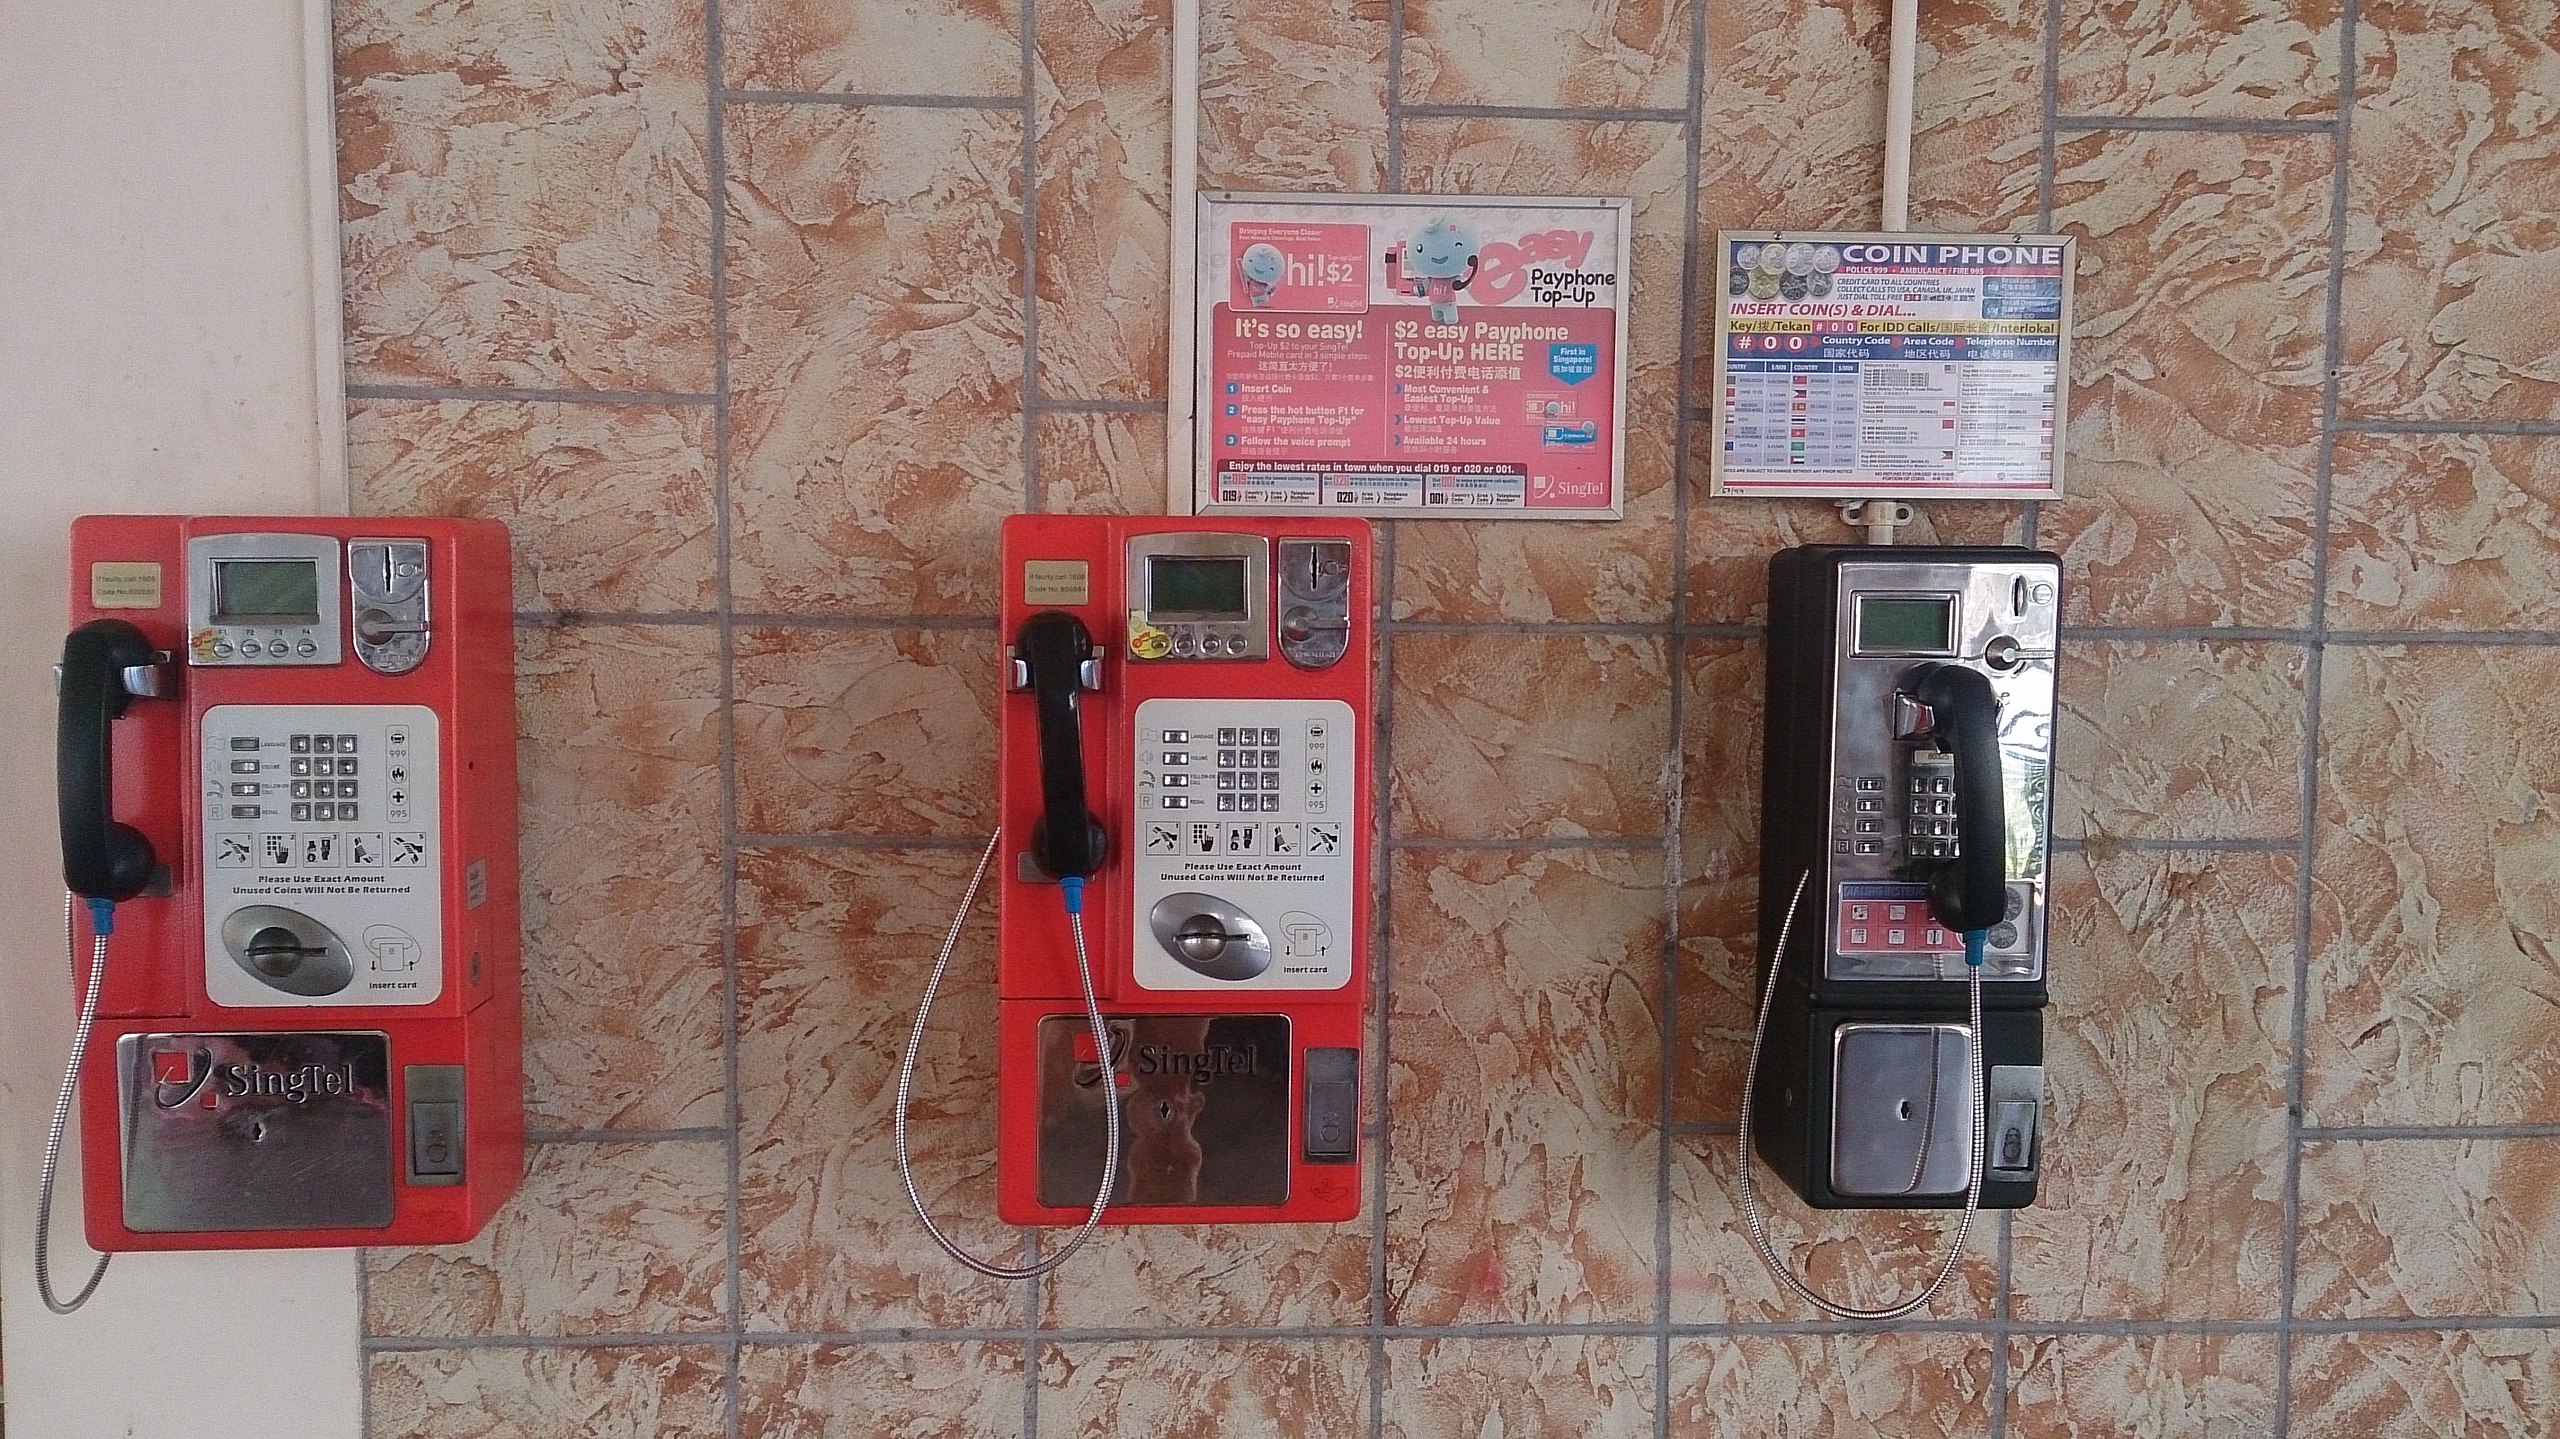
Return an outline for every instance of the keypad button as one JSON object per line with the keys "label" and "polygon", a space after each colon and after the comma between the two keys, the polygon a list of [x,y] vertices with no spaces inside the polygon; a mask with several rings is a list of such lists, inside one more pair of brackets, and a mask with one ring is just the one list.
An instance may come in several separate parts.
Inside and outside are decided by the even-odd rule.
{"label": "keypad button", "polygon": [[1861,813],[1878,813],[1882,811],[1883,803],[1880,799],[1861,799],[1856,802],[1856,810]]}
{"label": "keypad button", "polygon": [[1881,792],[1885,787],[1885,777],[1881,775],[1867,775],[1856,778],[1856,789],[1862,792]]}
{"label": "keypad button", "polygon": [[1161,738],[1163,743],[1170,744],[1188,744],[1190,736],[1187,730],[1171,729],[1162,730]]}
{"label": "keypad button", "polygon": [[336,798],[337,786],[335,781],[323,779],[316,782],[315,787],[315,794],[317,798],[328,799]]}
{"label": "keypad button", "polygon": [[232,817],[236,819],[256,819],[260,813],[259,807],[255,805],[232,805],[230,812]]}
{"label": "keypad button", "polygon": [[291,806],[291,818],[298,822],[309,822],[312,817],[312,805],[305,803],[296,803]]}
{"label": "keypad button", "polygon": [[312,760],[308,758],[298,757],[290,760],[290,773],[295,776],[309,776],[312,772]]}
{"label": "keypad button", "polygon": [[260,740],[254,736],[237,736],[230,739],[229,748],[236,752],[242,751],[253,752],[260,748]]}
{"label": "keypad button", "polygon": [[341,822],[355,822],[359,817],[359,805],[342,802],[339,807],[339,817]]}
{"label": "keypad button", "polygon": [[1223,749],[1218,752],[1218,763],[1221,768],[1230,769],[1234,768],[1236,764],[1236,751],[1232,749]]}
{"label": "keypad button", "polygon": [[307,779],[298,779],[291,782],[291,791],[293,799],[307,799],[313,796],[313,782]]}
{"label": "keypad button", "polygon": [[1237,732],[1234,728],[1222,728],[1217,731],[1217,745],[1231,747],[1238,743],[1236,736]]}
{"label": "keypad button", "polygon": [[337,772],[342,777],[356,775],[358,762],[354,757],[342,755],[338,761]]}
{"label": "keypad button", "polygon": [[1280,731],[1275,727],[1264,727],[1261,731],[1261,744],[1265,746],[1277,746],[1280,742]]}
{"label": "keypad button", "polygon": [[1221,793],[1217,798],[1217,809],[1222,812],[1231,812],[1236,809],[1237,795]]}
{"label": "keypad button", "polygon": [[1237,786],[1237,775],[1231,771],[1222,771],[1217,776],[1217,787],[1223,791],[1233,791]]}
{"label": "keypad button", "polygon": [[260,772],[260,762],[253,759],[237,760],[231,762],[231,772],[235,774],[254,775]]}
{"label": "keypad button", "polygon": [[1862,840],[1856,842],[1854,847],[1855,853],[1862,855],[1871,855],[1881,853],[1881,843],[1873,840]]}
{"label": "keypad button", "polygon": [[336,749],[336,736],[332,734],[318,734],[311,737],[313,752],[321,754],[334,754]]}
{"label": "keypad button", "polygon": [[1261,788],[1265,790],[1276,790],[1279,786],[1279,774],[1275,771],[1264,771],[1261,778]]}
{"label": "keypad button", "polygon": [[290,753],[298,755],[311,753],[313,747],[312,736],[305,734],[295,734],[289,737],[288,745]]}
{"label": "keypad button", "polygon": [[1189,765],[1191,756],[1187,752],[1175,751],[1167,751],[1162,754],[1162,763],[1167,766],[1180,767],[1185,767]]}
{"label": "keypad button", "polygon": [[[1191,781],[1188,775],[1175,774],[1164,776],[1162,783],[1165,788],[1188,788]],[[351,794],[355,792],[355,785],[351,782],[341,781],[341,795]]]}
{"label": "keypad button", "polygon": [[1263,812],[1276,812],[1279,807],[1278,795],[1266,793],[1260,796],[1259,810]]}
{"label": "keypad button", "polygon": [[341,754],[352,754],[358,751],[358,737],[353,734],[340,734],[338,738],[338,749]]}
{"label": "keypad button", "polygon": [[1176,810],[1188,808],[1190,802],[1188,796],[1174,795],[1166,795],[1162,801],[1162,807],[1168,810]]}
{"label": "keypad button", "polygon": [[[1261,765],[1265,768],[1276,768],[1280,762],[1278,753],[1276,749],[1266,749],[1261,751]],[[1276,737],[1271,741],[1276,744]]]}
{"label": "keypad button", "polygon": [[323,776],[333,776],[336,772],[336,761],[329,757],[321,757],[314,760],[314,773]]}
{"label": "keypad button", "polygon": [[299,643],[296,647],[296,652],[300,657],[308,658],[317,654],[317,647],[314,642],[306,640]]}
{"label": "keypad button", "polygon": [[260,786],[253,782],[234,782],[230,788],[230,793],[236,797],[256,797],[260,791]]}

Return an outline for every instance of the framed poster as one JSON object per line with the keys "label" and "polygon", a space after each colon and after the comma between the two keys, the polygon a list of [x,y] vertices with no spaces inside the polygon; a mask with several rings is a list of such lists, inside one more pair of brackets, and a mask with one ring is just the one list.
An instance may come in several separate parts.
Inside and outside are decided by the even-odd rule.
{"label": "framed poster", "polygon": [[2074,241],[2064,236],[1721,232],[1717,237],[1714,393],[1718,433],[1711,464],[1713,494],[1738,496],[2049,499],[2061,493]]}
{"label": "framed poster", "polygon": [[1193,507],[1196,513],[1281,515],[1355,512],[1403,518],[1618,519],[1622,512],[1629,199],[1237,194],[1202,195],[1197,253]]}

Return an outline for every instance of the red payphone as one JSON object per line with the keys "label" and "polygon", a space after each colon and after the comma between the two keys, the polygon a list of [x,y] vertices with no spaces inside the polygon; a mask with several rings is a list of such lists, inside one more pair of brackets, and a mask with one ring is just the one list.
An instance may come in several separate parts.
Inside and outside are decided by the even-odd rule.
{"label": "red payphone", "polygon": [[[1359,1102],[1367,955],[1371,548],[1365,521],[1019,515],[1004,525],[998,834],[988,847],[999,881],[998,1214],[1010,1224],[1086,1226],[1042,1265],[1013,1270],[954,1254],[991,1275],[1044,1271],[1073,1252],[1096,1223],[1310,1222],[1353,1219],[1360,1208]],[[925,1019],[921,1013],[900,1076],[901,1159],[906,1090]]]}
{"label": "red payphone", "polygon": [[62,1108],[77,1080],[89,1242],[102,1251],[453,1243],[473,1236],[520,1181],[522,1141],[515,737],[508,535],[489,521],[92,516],[74,523],[70,630],[59,675],[59,799],[66,888],[85,902],[82,1022]]}

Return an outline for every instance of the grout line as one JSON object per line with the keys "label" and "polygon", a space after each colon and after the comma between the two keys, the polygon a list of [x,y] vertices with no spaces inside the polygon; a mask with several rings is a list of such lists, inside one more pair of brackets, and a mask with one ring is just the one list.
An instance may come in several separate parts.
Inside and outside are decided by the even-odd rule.
{"label": "grout line", "polygon": [[[1666,642],[1666,671],[1670,688],[1665,760],[1666,809],[1663,842],[1663,934],[1659,985],[1656,1208],[1654,1241],[1656,1326],[1653,1385],[1654,1439],[1670,1439],[1674,1246],[1673,1208],[1678,1145],[1673,1132],[1683,1036],[1680,1020],[1681,890],[1687,861],[1682,840],[1687,776],[1685,768],[1687,637],[1675,631]],[[1688,537],[1692,513],[1690,459],[1694,437],[1689,401],[1697,382],[1696,334],[1700,305],[1695,258],[1700,244],[1701,143],[1708,36],[1703,3],[1690,6],[1690,55],[1683,111],[1684,198],[1680,342],[1676,384],[1680,401],[1675,407],[1669,614],[1675,625],[1687,616]]]}
{"label": "grout line", "polygon": [[2058,162],[2059,74],[2063,0],[2045,0],[2042,72],[2040,79],[2040,127],[2037,187],[2039,233],[2053,234],[2054,197]]}
{"label": "grout line", "polygon": [[717,616],[721,846],[721,948],[724,1188],[724,1304],[729,1345],[722,1364],[725,1439],[741,1439],[743,1402],[737,1337],[743,1330],[742,1096],[739,1067],[741,991],[738,960],[739,878],[736,692],[737,623],[733,577],[734,529],[732,482],[733,446],[726,210],[727,164],[722,0],[705,0],[706,65],[712,89],[707,108],[707,161],[710,177],[709,270],[714,343],[713,473],[716,520],[715,585]]}
{"label": "grout line", "polygon": [[768,105],[815,105],[854,108],[908,108],[1028,111],[1028,102],[1024,96],[918,94],[745,89],[722,90],[718,98],[725,103]]}
{"label": "grout line", "polygon": [[948,850],[975,853],[987,842],[980,836],[817,833],[777,833],[736,831],[733,839],[738,849],[843,849],[900,851],[923,850]]}
{"label": "grout line", "polygon": [[1403,122],[1408,110],[1402,99],[1405,10],[1404,0],[1387,0],[1386,103],[1386,188],[1389,193],[1403,193]]}
{"label": "grout line", "polygon": [[2087,132],[2108,131],[2132,131],[2189,133],[2287,134],[2320,135],[2333,133],[2339,128],[2337,120],[2316,118],[2264,118],[2193,116],[2123,116],[2092,114],[2054,115],[2052,123],[2057,131]]}
{"label": "grout line", "polygon": [[997,625],[996,617],[988,615],[932,615],[910,614],[867,615],[835,612],[811,613],[732,611],[727,616],[734,625],[781,629],[978,630],[993,631]]}
{"label": "grout line", "polygon": [[[1371,1004],[1377,1021],[1374,1063],[1370,1080],[1377,1124],[1367,1161],[1373,1166],[1367,1177],[1371,1226],[1368,1262],[1367,1384],[1369,1401],[1365,1427],[1370,1439],[1382,1439],[1384,1420],[1387,1310],[1388,1220],[1392,1125],[1389,1113],[1392,944],[1393,851],[1392,764],[1394,634],[1382,625],[1374,640],[1371,771],[1373,828],[1378,838],[1372,860]],[[1374,546],[1373,614],[1382,620],[1393,611],[1397,525],[1379,525]],[[1389,0],[1395,10],[1401,34],[1401,0]],[[1394,90],[1390,88],[1390,115],[1394,115]],[[1391,171],[1390,181],[1400,180],[1400,171]]]}
{"label": "grout line", "polygon": [[2064,625],[2062,638],[2106,642],[2156,641],[2237,643],[2242,642],[2306,642],[2310,637],[2309,630],[2278,627],[2203,626],[2142,626]]}
{"label": "grout line", "polygon": [[[374,1439],[372,1367],[364,1346],[372,1339],[369,1248],[358,1248],[355,1252],[358,1317],[359,1354],[358,1375],[359,1423],[357,1434],[365,1439]],[[5,1414],[5,1408],[0,1406],[0,1414]]]}
{"label": "grout line", "polygon": [[2375,418],[2343,418],[2336,421],[2335,429],[2342,433],[2394,435],[2560,436],[2560,420],[2430,419]]}
{"label": "grout line", "polygon": [[1043,396],[1035,394],[1026,402],[1026,409],[1033,414],[1165,414],[1168,404],[1162,400],[1124,399],[1079,399]]}
{"label": "grout line", "polygon": [[[667,1348],[746,1348],[991,1343],[1021,1340],[1019,1328],[906,1328],[853,1331],[634,1332],[577,1335],[375,1336],[363,1340],[362,1353],[381,1354],[487,1350],[520,1351]],[[1656,1326],[1648,1323],[1488,1323],[1428,1326],[1160,1327],[1129,1326],[1047,1330],[1039,1336],[1042,1347],[1170,1340],[1281,1343],[1388,1337],[1399,1341],[1654,1337]],[[2532,1332],[2560,1330],[2560,1314],[2411,1315],[2282,1320],[2060,1320],[2021,1322],[2011,1326],[2019,1336],[2143,1338],[2147,1337],[2470,1332]],[[1944,1334],[1991,1338],[2002,1326],[1988,1320],[1944,1319],[1874,1323],[1858,1321],[1786,1321],[1673,1324],[1669,1332],[1680,1339],[1779,1338],[1893,1334]]]}
{"label": "grout line", "polygon": [[713,395],[684,391],[594,390],[536,387],[379,383],[349,383],[345,388],[348,400],[472,401],[530,402],[623,406],[712,406],[716,401]]}
{"label": "grout line", "polygon": [[2178,838],[2172,837],[2078,837],[2054,836],[2050,844],[2056,853],[2091,853],[2103,856],[2112,853],[2297,853],[2301,842],[2299,836],[2261,838],[2241,837]]}
{"label": "grout line", "polygon": [[2290,1002],[2285,1154],[2278,1312],[2284,1326],[2277,1333],[2274,1431],[2280,1439],[2291,1431],[2294,1338],[2298,1319],[2301,1232],[2301,1191],[2318,798],[2321,713],[2328,614],[2329,559],[2343,359],[2343,292],[2348,212],[2352,202],[2349,171],[2351,118],[2354,107],[2358,0],[2345,0],[2341,10],[2337,114],[2331,129],[2335,157],[2324,303],[2324,374],[2312,513],[2311,634],[2305,669],[2304,734],[2299,770],[2301,829],[2296,861],[2295,934]]}
{"label": "grout line", "polygon": [[1674,1120],[1666,1126],[1668,1132],[1677,1137],[1737,1137],[1739,1128],[1738,1121],[1706,1120]]}
{"label": "grout line", "polygon": [[616,1130],[612,1128],[527,1130],[523,1141],[530,1146],[547,1146],[589,1144],[644,1144],[710,1142],[726,1140],[728,1130],[720,1126],[695,1126],[680,1128]]}
{"label": "grout line", "polygon": [[2544,632],[2450,631],[2330,631],[2321,638],[2329,646],[2367,647],[2413,645],[2461,645],[2487,647],[2548,647],[2560,644],[2560,634]]}
{"label": "grout line", "polygon": [[1412,103],[1401,106],[1402,115],[1411,118],[1468,118],[1635,123],[1686,123],[1690,116],[1685,109],[1660,107],[1549,106],[1460,103]]}
{"label": "grout line", "polygon": [[679,627],[701,627],[718,625],[720,616],[714,611],[667,611],[663,612],[555,610],[551,611],[519,611],[512,616],[515,627],[522,629],[563,628],[576,625],[611,625]]}
{"label": "grout line", "polygon": [[1465,635],[1569,636],[1586,635],[1625,636],[1666,636],[1677,628],[1669,621],[1657,622],[1558,621],[1546,622],[1492,620],[1474,621],[1381,620],[1379,628],[1395,633]]}
{"label": "grout line", "polygon": [[1998,1212],[1999,1220],[1995,1253],[1995,1292],[1989,1369],[1990,1399],[1989,1439],[2005,1439],[2008,1430],[2010,1377],[2010,1338],[2014,1331],[2013,1258],[2013,1221],[2018,1210],[2004,1209]]}
{"label": "grout line", "polygon": [[[1038,117],[1033,103],[1038,15],[1035,0],[1020,0],[1018,19],[1018,88],[1023,98],[1021,169],[1021,274],[1019,279],[1023,333],[1020,390],[1023,419],[1021,430],[1022,504],[1026,512],[1037,513],[1045,508],[1038,458],[1038,422],[1033,408],[1039,397],[1038,268]],[[1039,1427],[1041,1345],[1038,1332],[1046,1277],[1035,1274],[1021,1280],[1023,1393],[1021,1410],[1023,1439],[1036,1439]],[[1025,1254],[1036,1256],[1039,1245],[1036,1229],[1024,1241]]]}
{"label": "grout line", "polygon": [[2485,1142],[2560,1139],[2560,1124],[2529,1124],[2445,1125],[2300,1126],[2299,1135],[2303,1142],[2361,1142],[2411,1140],[2434,1141],[2478,1141]]}
{"label": "grout line", "polygon": [[1020,435],[1023,509],[1034,514],[1045,508],[1038,462],[1037,424],[1032,415],[1039,396],[1038,357],[1038,188],[1037,155],[1039,128],[1035,98],[1037,0],[1021,0],[1018,17],[1019,89],[1024,99],[1021,144],[1021,272],[1019,278],[1022,329],[1021,408],[1024,417]]}
{"label": "grout line", "polygon": [[1590,850],[1647,852],[1665,849],[1668,840],[1658,836],[1588,836],[1456,838],[1425,835],[1407,835],[1386,839],[1383,848],[1400,851],[1486,851],[1497,852],[1586,851]]}

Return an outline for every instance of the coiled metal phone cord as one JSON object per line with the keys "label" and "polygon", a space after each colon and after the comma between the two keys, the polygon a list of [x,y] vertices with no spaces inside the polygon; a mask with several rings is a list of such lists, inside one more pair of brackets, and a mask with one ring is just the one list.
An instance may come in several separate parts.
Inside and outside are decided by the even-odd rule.
{"label": "coiled metal phone cord", "polygon": [[930,1012],[980,888],[1001,842],[1001,832],[989,838],[938,954],[902,1056],[895,1096],[894,1147],[899,1175],[914,1212],[937,1244],[954,1259],[984,1276],[1006,1280],[1036,1278],[1055,1270],[1087,1242],[1100,1222],[1117,1181],[1121,1130],[1121,1111],[1116,1066],[1108,1029],[1101,1013],[1088,955],[1082,916],[1082,879],[1061,880],[1087,1018],[1103,1070],[1105,1149],[1101,1179],[1087,1219],[1059,1251],[1031,1265],[1009,1266],[982,1260],[948,1238],[928,1213],[911,1167],[908,1120],[913,1077]]}
{"label": "coiled metal phone cord", "polygon": [[[1794,919],[1811,873],[1802,873],[1790,897],[1756,1019],[1743,1088],[1738,1140],[1738,1177],[1744,1215],[1751,1240],[1765,1265],[1796,1295],[1823,1312],[1841,1319],[1872,1321],[1899,1319],[1926,1306],[1944,1289],[1960,1260],[1979,1207],[1986,1166],[1984,1107],[1977,1077],[1974,1087],[1966,1201],[1948,1253],[1929,1284],[1917,1296],[1889,1306],[1866,1309],[1836,1302],[1816,1293],[1780,1259],[1766,1231],[1753,1186],[1752,1115],[1760,1059],[1780,971]],[[1969,1034],[1976,1075],[1981,1069],[1983,1022],[1981,975],[1983,933],[1976,931],[1965,934],[1969,1003]],[[1922,1163],[1928,1146],[1924,1135]]]}
{"label": "coiled metal phone cord", "polygon": [[[85,1285],[67,1303],[55,1296],[50,1269],[50,1220],[62,1146],[79,1074],[99,1010],[108,940],[113,928],[111,903],[92,900],[93,944],[88,982],[57,1101],[50,1120],[40,1174],[39,1205],[33,1236],[35,1275],[41,1300],[55,1315],[68,1315],[80,1309],[95,1293],[114,1255],[102,1253]],[[65,895],[64,924],[66,957],[76,957],[75,896]]]}

